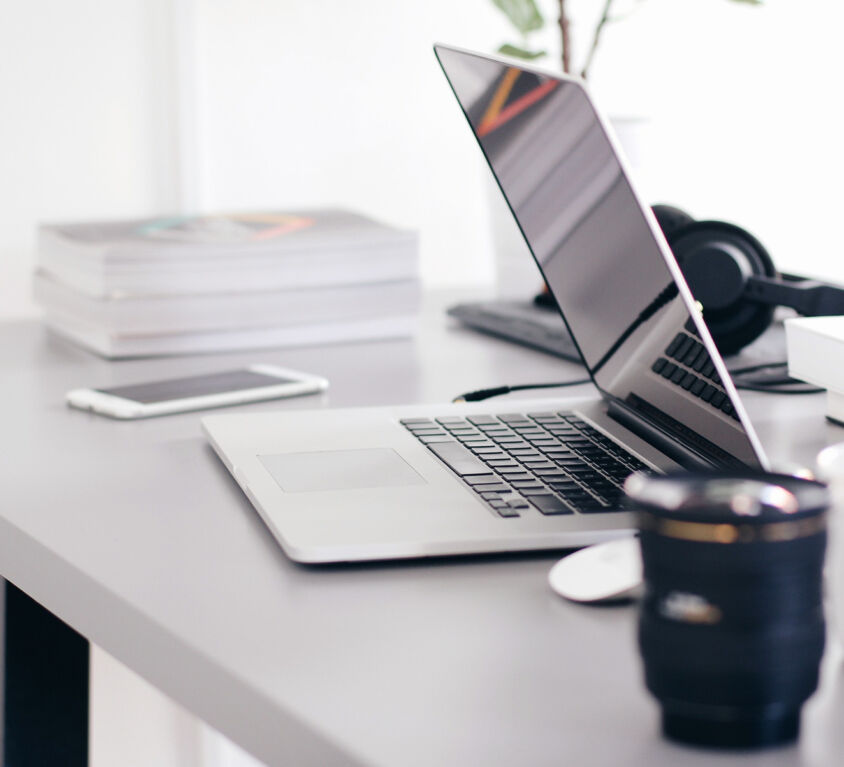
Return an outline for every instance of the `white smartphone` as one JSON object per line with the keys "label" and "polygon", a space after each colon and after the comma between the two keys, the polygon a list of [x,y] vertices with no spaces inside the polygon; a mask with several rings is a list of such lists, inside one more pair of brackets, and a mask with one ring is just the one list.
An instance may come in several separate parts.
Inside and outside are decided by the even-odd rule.
{"label": "white smartphone", "polygon": [[242,369],[100,389],[76,389],[67,393],[66,400],[70,406],[121,419],[135,419],[293,396],[323,391],[328,387],[328,381],[321,377],[263,364],[256,364]]}

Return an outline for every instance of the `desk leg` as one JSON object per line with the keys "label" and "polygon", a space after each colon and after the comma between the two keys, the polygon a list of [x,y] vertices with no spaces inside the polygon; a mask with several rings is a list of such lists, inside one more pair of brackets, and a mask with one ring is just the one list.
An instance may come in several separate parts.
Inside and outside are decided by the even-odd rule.
{"label": "desk leg", "polygon": [[62,765],[66,767],[86,767],[88,763],[89,645],[85,639],[9,582],[0,581],[3,604],[2,710],[2,764],[6,767],[28,767],[32,765]]}

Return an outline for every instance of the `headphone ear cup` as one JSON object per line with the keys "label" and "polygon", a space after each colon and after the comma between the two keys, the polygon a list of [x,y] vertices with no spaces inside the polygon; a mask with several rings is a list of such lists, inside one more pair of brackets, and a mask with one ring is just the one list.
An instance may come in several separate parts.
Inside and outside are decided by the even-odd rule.
{"label": "headphone ear cup", "polygon": [[670,241],[671,237],[680,229],[694,222],[694,218],[683,210],[676,207],[664,204],[652,205],[652,210],[665,237]]}
{"label": "headphone ear cup", "polygon": [[773,319],[774,307],[749,300],[744,296],[747,279],[754,275],[772,277],[778,276],[771,257],[759,241],[748,232],[735,225],[718,221],[697,221],[675,231],[668,241],[695,298],[703,307],[703,316],[720,351],[726,355],[735,353],[761,335]]}

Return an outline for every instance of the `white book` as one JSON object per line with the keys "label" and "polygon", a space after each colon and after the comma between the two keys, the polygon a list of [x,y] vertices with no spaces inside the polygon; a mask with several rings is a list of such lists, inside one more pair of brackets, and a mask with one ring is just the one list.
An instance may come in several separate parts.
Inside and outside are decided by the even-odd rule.
{"label": "white book", "polygon": [[331,209],[291,212],[261,212],[198,216],[166,216],[157,218],[42,225],[38,231],[38,266],[66,283],[89,295],[104,296],[184,292],[216,292],[221,289],[244,290],[395,280],[414,277],[418,269],[418,233],[393,227],[348,210]]}
{"label": "white book", "polygon": [[112,334],[157,334],[272,327],[358,320],[412,314],[418,310],[420,291],[418,280],[412,280],[328,287],[226,293],[96,298],[80,293],[39,271],[33,280],[35,300],[53,316],[83,322]]}
{"label": "white book", "polygon": [[844,423],[844,316],[829,316],[827,317],[802,317],[785,320],[785,324],[789,375],[820,387],[827,389],[827,416],[836,421]]}
{"label": "white book", "polygon": [[415,242],[417,233],[385,225],[365,216],[346,210],[327,209],[290,212],[257,212],[194,216],[167,216],[131,220],[44,224],[39,227],[39,250],[55,249],[91,260],[108,261],[148,261],[153,259],[163,264],[182,258],[200,256],[204,259],[240,258],[244,255],[301,252],[316,254],[333,248],[364,247]]}
{"label": "white book", "polygon": [[158,261],[127,261],[109,262],[81,257],[74,253],[62,253],[55,250],[46,250],[39,253],[39,270],[72,288],[93,297],[121,298],[129,296],[274,290],[409,280],[418,277],[418,249],[415,241],[394,245],[377,245],[361,248],[351,248],[321,253],[316,259],[310,254],[297,253],[243,256],[236,259],[205,259],[196,256],[169,262],[164,269]]}
{"label": "white book", "polygon": [[418,318],[413,315],[386,316],[338,322],[325,322],[284,327],[250,328],[237,330],[143,335],[125,335],[110,333],[96,326],[46,313],[44,322],[50,330],[67,339],[109,359],[113,359],[227,352],[252,349],[279,348],[406,337],[414,334],[417,328]]}
{"label": "white book", "polygon": [[786,319],[785,326],[789,375],[820,387],[844,393],[844,316],[830,316],[828,317],[805,317]]}

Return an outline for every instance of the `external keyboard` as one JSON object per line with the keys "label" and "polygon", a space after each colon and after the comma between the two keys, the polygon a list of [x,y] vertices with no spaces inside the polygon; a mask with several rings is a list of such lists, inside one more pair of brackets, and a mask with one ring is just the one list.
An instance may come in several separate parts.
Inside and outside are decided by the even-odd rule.
{"label": "external keyboard", "polygon": [[458,416],[401,419],[402,425],[444,463],[501,517],[517,517],[532,508],[544,515],[609,512],[618,510],[624,480],[633,471],[650,469],[644,463],[579,417],[569,412],[551,413]]}

